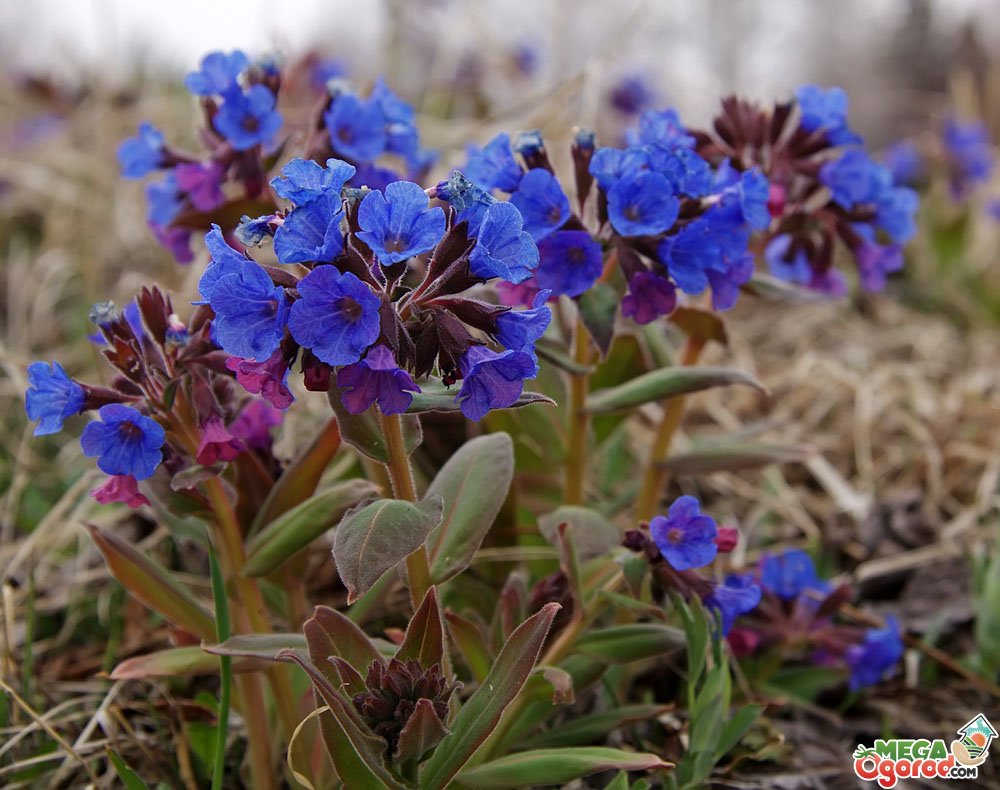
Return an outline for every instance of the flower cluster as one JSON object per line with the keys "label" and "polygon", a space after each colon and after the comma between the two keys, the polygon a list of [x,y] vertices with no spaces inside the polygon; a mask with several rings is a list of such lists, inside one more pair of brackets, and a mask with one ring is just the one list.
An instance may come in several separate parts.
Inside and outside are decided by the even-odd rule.
{"label": "flower cluster", "polygon": [[204,467],[206,475],[217,473],[216,464],[235,460],[244,453],[256,454],[259,468],[274,471],[277,463],[272,455],[270,428],[281,422],[281,414],[261,400],[248,398],[234,385],[232,373],[226,368],[226,355],[215,345],[209,310],[197,310],[186,325],[174,314],[170,299],[155,288],[142,290],[132,310],[118,311],[109,303],[96,304],[90,316],[98,327],[102,352],[117,374],[110,388],[83,384],[70,377],[59,363],[34,362],[28,367],[29,387],[25,396],[28,417],[38,422],[35,435],[58,433],[68,418],[86,411],[96,411],[98,419],[86,425],[80,439],[85,456],[96,458],[98,467],[110,477],[91,494],[101,503],[122,502],[134,507],[150,503],[137,484],[151,479],[162,466],[171,486],[198,506],[201,497],[189,488],[198,481],[190,472]]}
{"label": "flower cluster", "polygon": [[889,169],[870,158],[847,122],[847,95],[840,89],[805,85],[798,90],[794,101],[767,108],[732,97],[723,101],[722,110],[709,131],[692,131],[696,151],[721,171],[745,172],[760,168],[770,181],[769,209],[773,217],[760,242],[771,273],[782,279],[835,295],[847,292],[844,276],[834,268],[837,240],[845,246],[856,262],[860,284],[870,292],[884,289],[887,275],[903,268],[902,245],[914,235],[918,197],[911,189],[897,185]]}
{"label": "flower cluster", "polygon": [[[288,140],[278,143],[280,133],[292,133],[277,108],[284,75],[272,60],[251,61],[242,51],[208,53],[199,69],[187,75],[184,86],[200,100],[205,121],[201,136],[208,153],[203,158],[175,150],[167,145],[161,132],[149,123],[141,123],[137,135],[122,142],[117,155],[124,177],[138,179],[162,170],[160,178],[147,185],[147,221],[157,239],[182,263],[193,260],[190,239],[195,230],[208,230],[213,221],[229,226],[243,212],[261,212],[277,208],[276,197],[267,190],[267,175],[275,168]],[[305,157],[323,162],[333,154],[355,165],[352,184],[379,187],[399,178],[396,172],[378,164],[385,153],[402,160],[411,178],[422,179],[436,155],[420,146],[413,110],[379,80],[367,100],[359,98],[341,79],[331,79],[310,131],[305,136]]]}
{"label": "flower cluster", "polygon": [[951,116],[945,121],[942,131],[941,140],[951,193],[955,201],[960,201],[978,186],[988,183],[996,169],[996,153],[990,141],[987,127],[980,121],[962,121]]}
{"label": "flower cluster", "polygon": [[760,605],[741,619],[729,635],[730,644],[739,655],[746,655],[770,647],[791,658],[806,659],[823,666],[844,666],[849,670],[851,690],[875,684],[892,670],[901,658],[904,650],[899,624],[890,616],[881,628],[868,628],[840,622],[835,616],[852,595],[848,586],[835,587],[819,577],[810,556],[802,550],[788,550],[781,554],[764,556],[755,575],[763,593]]}
{"label": "flower cluster", "polygon": [[631,550],[644,552],[649,560],[654,582],[654,593],[662,598],[666,592],[673,591],[687,598],[698,598],[710,609],[718,613],[723,634],[729,633],[736,618],[754,610],[761,599],[761,587],[751,574],[728,574],[720,583],[695,571],[711,564],[719,553],[732,551],[738,541],[738,533],[734,528],[719,527],[711,517],[701,512],[698,500],[691,496],[682,496],[671,505],[666,516],[657,516],[648,523],[648,530],[631,530],[626,534],[624,545]]}
{"label": "flower cluster", "polygon": [[[516,284],[531,274],[538,262],[538,252],[515,205],[493,201],[459,209],[434,205],[419,184],[394,180],[382,190],[344,189],[357,170],[343,160],[329,159],[324,169],[313,161],[293,160],[271,184],[275,192],[292,203],[290,208],[242,225],[241,237],[259,242],[271,235],[278,262],[299,267],[280,268],[261,266],[230,246],[217,226],[205,237],[212,259],[200,282],[201,295],[215,313],[216,339],[231,357],[227,363],[245,387],[284,409],[292,400],[285,379],[300,353],[306,388],[317,391],[341,390],[341,401],[351,413],[361,413],[376,404],[385,415],[405,412],[421,387],[414,381],[436,374],[446,386],[462,381],[456,400],[465,416],[478,421],[491,409],[511,407],[521,396],[524,381],[538,374],[534,344],[547,328],[551,315],[542,298],[533,309],[517,311],[476,298],[468,290],[497,278]],[[458,190],[468,183],[459,174],[453,181]]]}
{"label": "flower cluster", "polygon": [[576,193],[575,210],[551,163],[539,132],[520,133],[514,141],[501,133],[483,148],[472,150],[465,172],[483,190],[505,192],[525,217],[525,225],[539,246],[540,263],[534,277],[505,295],[510,303],[527,303],[539,289],[575,298],[589,290],[602,275],[608,278],[617,267],[628,290],[621,301],[623,314],[642,324],[671,313],[677,304],[677,290],[696,296],[711,287],[713,307],[722,310],[733,306],[740,286],[753,276],[753,259],[748,250],[751,231],[768,226],[768,180],[757,170],[715,169],[693,149],[695,139],[684,131],[674,110],[644,112],[624,148],[596,147],[593,133],[578,130],[572,148]]}

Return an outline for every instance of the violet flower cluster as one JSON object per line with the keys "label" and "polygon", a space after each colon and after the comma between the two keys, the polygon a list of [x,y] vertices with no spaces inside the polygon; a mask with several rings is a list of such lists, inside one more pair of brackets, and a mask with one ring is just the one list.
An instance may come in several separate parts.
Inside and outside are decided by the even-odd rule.
{"label": "violet flower cluster", "polygon": [[[536,269],[539,254],[516,206],[467,193],[465,205],[453,193],[451,205],[434,205],[419,184],[394,180],[382,190],[344,189],[357,172],[355,166],[331,157],[325,168],[311,161],[294,159],[271,184],[275,192],[292,204],[285,210],[242,224],[240,237],[257,243],[272,235],[275,255],[282,267],[262,266],[230,246],[217,226],[205,237],[212,259],[200,283],[201,296],[214,312],[217,343],[231,356],[227,364],[242,385],[282,409],[292,403],[286,377],[300,355],[306,389],[317,391],[340,390],[342,403],[351,413],[361,413],[376,404],[385,415],[405,412],[430,375],[448,386],[462,382],[454,400],[469,419],[481,420],[490,410],[512,406],[521,396],[524,382],[539,371],[533,345],[547,327],[551,316],[542,296],[532,309],[518,311],[479,299],[472,289],[489,281],[521,282]],[[458,174],[452,181],[457,191],[468,183]]]}
{"label": "violet flower cluster", "polygon": [[841,622],[836,614],[852,595],[849,586],[835,587],[819,577],[810,556],[802,550],[788,550],[781,554],[765,556],[760,563],[755,577],[763,591],[760,606],[742,617],[729,634],[729,642],[739,656],[769,649],[778,651],[790,658],[811,661],[821,666],[845,667],[849,673],[849,685],[852,690],[875,684],[893,670],[904,652],[901,630],[894,617],[887,617],[882,628],[869,628]]}
{"label": "violet flower cluster", "polygon": [[918,199],[914,190],[898,185],[887,167],[874,161],[864,150],[861,138],[848,126],[846,95],[841,89],[805,85],[798,90],[794,101],[764,107],[733,97],[726,99],[710,130],[690,132],[695,139],[694,149],[722,172],[762,170],[770,181],[769,209],[773,219],[760,241],[770,271],[781,279],[834,295],[846,293],[847,281],[835,267],[837,245],[843,245],[853,257],[862,287],[872,292],[884,289],[888,275],[903,268],[902,245],[915,234]]}
{"label": "violet flower cluster", "polygon": [[581,297],[610,267],[619,269],[628,289],[621,302],[623,314],[642,324],[671,313],[678,304],[677,291],[696,296],[711,287],[713,307],[722,311],[734,305],[740,287],[752,277],[754,265],[749,249],[750,234],[769,225],[767,178],[757,169],[738,173],[731,168],[714,168],[694,150],[695,138],[684,131],[674,110],[644,112],[626,148],[596,147],[593,133],[578,130],[572,146],[576,192],[575,208],[554,170],[539,132],[522,132],[513,141],[502,133],[480,150],[472,149],[465,173],[483,190],[506,193],[525,217],[525,226],[539,245],[540,261],[537,272],[517,289],[505,289],[506,302],[528,304],[539,290],[549,290],[553,296]]}
{"label": "violet flower cluster", "polygon": [[[117,153],[124,177],[138,179],[159,171],[161,176],[147,185],[147,221],[156,238],[181,262],[192,261],[191,237],[197,230],[207,231],[213,221],[229,225],[228,216],[243,213],[261,213],[278,206],[267,188],[267,177],[276,167],[294,132],[278,109],[283,72],[272,60],[251,61],[243,52],[212,52],[203,58],[200,69],[187,75],[184,86],[199,99],[205,120],[200,137],[208,153],[202,157],[175,150],[165,142],[163,134],[149,123],[142,123],[136,136],[123,141]],[[387,156],[417,181],[422,178],[437,155],[421,147],[414,121],[414,110],[378,80],[368,98],[359,97],[344,80],[331,79],[304,139],[304,157],[322,162],[334,155],[356,166],[352,183],[380,188],[401,176],[385,164]]]}
{"label": "violet flower cluster", "polygon": [[214,343],[210,310],[198,309],[186,325],[174,314],[170,299],[155,288],[144,289],[130,308],[120,312],[109,303],[96,304],[90,316],[98,327],[102,353],[116,373],[110,387],[88,385],[71,378],[59,363],[34,362],[28,367],[27,416],[36,422],[35,436],[59,432],[69,418],[93,410],[99,418],[86,425],[80,437],[83,450],[109,478],[91,494],[101,503],[120,502],[136,507],[150,502],[137,483],[152,480],[161,468],[165,472],[159,482],[170,487],[196,507],[205,503],[193,487],[201,474],[218,474],[217,463],[235,461],[246,453],[255,455],[254,467],[276,475],[280,468],[272,453],[271,428],[281,423],[282,414],[260,399],[247,397],[226,367],[226,354]]}
{"label": "violet flower cluster", "polygon": [[752,574],[728,574],[720,581],[698,572],[712,563],[718,554],[733,551],[738,541],[738,533],[734,528],[719,527],[711,517],[701,512],[699,500],[691,496],[681,496],[670,507],[666,515],[653,518],[645,529],[627,531],[623,545],[634,551],[643,552],[649,560],[652,574],[654,595],[661,599],[669,592],[676,592],[686,599],[697,598],[718,615],[722,634],[728,634],[737,618],[755,609],[761,600],[761,587]]}

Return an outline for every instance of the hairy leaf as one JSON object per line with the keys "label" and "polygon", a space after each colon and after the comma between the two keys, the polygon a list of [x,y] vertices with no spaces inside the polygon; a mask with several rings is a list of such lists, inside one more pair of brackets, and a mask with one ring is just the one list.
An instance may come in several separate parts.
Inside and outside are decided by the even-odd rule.
{"label": "hairy leaf", "polygon": [[609,733],[624,725],[654,718],[672,710],[672,705],[639,704],[620,707],[571,719],[556,726],[526,739],[521,745],[529,749],[575,746],[604,741]]}
{"label": "hairy leaf", "polygon": [[[387,449],[378,416],[370,409],[362,414],[354,415],[347,411],[341,400],[341,392],[334,383],[328,393],[328,399],[337,419],[343,441],[347,443],[363,455],[381,463],[387,463],[389,459]],[[403,415],[402,420],[402,427],[405,446],[409,454],[423,441],[419,417]]]}
{"label": "hairy leaf", "polygon": [[432,748],[448,735],[449,731],[434,710],[433,704],[430,699],[420,698],[416,703],[413,713],[401,731],[395,756],[396,762],[403,763],[410,761],[417,761]]}
{"label": "hairy leaf", "polygon": [[652,623],[636,623],[609,627],[589,632],[581,637],[576,646],[576,650],[588,656],[612,663],[625,663],[660,656],[669,651],[685,647],[685,634],[678,629],[669,626]]}
{"label": "hairy leaf", "polygon": [[557,508],[554,512],[538,517],[539,532],[552,544],[558,546],[557,528],[564,523],[569,524],[572,529],[574,544],[580,560],[585,561],[604,554],[620,542],[622,535],[620,530],[598,511],[583,506],[568,505]]}
{"label": "hairy leaf", "polygon": [[757,469],[771,465],[805,461],[815,453],[814,449],[806,446],[735,442],[721,443],[708,446],[690,452],[674,455],[659,464],[663,467],[681,475],[704,475],[716,472]]}
{"label": "hairy leaf", "polygon": [[421,604],[411,619],[404,638],[395,657],[400,661],[417,660],[424,668],[443,663],[445,653],[444,630],[441,620],[436,588],[432,586],[428,590]]}
{"label": "hairy leaf", "polygon": [[479,788],[501,788],[532,787],[542,785],[561,785],[580,777],[608,770],[621,769],[629,771],[667,770],[673,765],[650,753],[637,753],[606,747],[572,747],[564,748],[533,750],[509,755],[464,771],[458,779],[465,786]]}
{"label": "hairy leaf", "polygon": [[580,317],[589,335],[604,357],[609,352],[614,335],[614,325],[618,306],[621,300],[619,292],[611,285],[605,282],[597,282],[576,300]]}
{"label": "hairy leaf", "polygon": [[643,404],[720,386],[740,384],[753,387],[766,394],[767,390],[753,374],[735,369],[705,367],[682,366],[659,369],[639,376],[621,385],[592,393],[587,399],[586,408],[590,413],[601,414],[632,409]]}
{"label": "hairy leaf", "polygon": [[[457,390],[436,390],[425,387],[422,392],[414,394],[412,402],[406,413],[415,414],[432,411],[441,412],[459,412],[461,408],[460,404],[456,401]],[[541,393],[524,391],[516,402],[507,408],[512,409],[540,403],[555,405],[555,401]]]}

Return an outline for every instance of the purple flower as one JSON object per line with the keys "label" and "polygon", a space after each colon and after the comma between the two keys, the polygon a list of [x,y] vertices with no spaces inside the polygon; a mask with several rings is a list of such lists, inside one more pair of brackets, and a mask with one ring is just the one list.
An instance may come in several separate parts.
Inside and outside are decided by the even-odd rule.
{"label": "purple flower", "polygon": [[850,690],[857,690],[863,687],[873,685],[886,676],[901,658],[904,652],[904,646],[898,621],[890,615],[886,620],[885,627],[880,629],[869,629],[865,632],[863,644],[851,646],[845,653],[845,659],[851,671],[850,680]]}
{"label": "purple flower", "polygon": [[220,165],[213,161],[206,163],[184,163],[178,164],[174,171],[179,189],[187,194],[193,206],[200,211],[211,211],[225,203],[225,196],[222,191],[221,184],[223,173]]}
{"label": "purple flower", "polygon": [[901,271],[904,265],[904,261],[902,249],[899,245],[880,245],[875,243],[867,242],[857,249],[856,254],[861,284],[867,291],[878,292],[884,290],[888,274]]}
{"label": "purple flower", "polygon": [[602,274],[604,265],[601,247],[587,231],[577,230],[557,231],[544,239],[538,244],[539,262],[535,277],[540,287],[550,290],[557,295],[578,296],[588,290]]}
{"label": "purple flower", "polygon": [[763,558],[759,567],[759,580],[763,588],[786,600],[792,600],[809,591],[825,593],[829,590],[830,585],[818,577],[811,557],[804,550],[790,549],[778,555],[768,555]]}
{"label": "purple flower", "polygon": [[812,277],[812,269],[805,251],[800,247],[796,248],[794,254],[789,254],[793,237],[784,234],[775,237],[767,244],[764,254],[769,270],[774,276],[786,281],[804,285],[809,283]]}
{"label": "purple flower", "polygon": [[89,493],[99,504],[123,503],[132,508],[150,504],[149,500],[139,491],[135,478],[130,475],[112,475],[100,486]]}
{"label": "purple flower", "polygon": [[622,313],[639,324],[647,324],[659,317],[673,312],[677,304],[676,287],[665,278],[648,271],[640,271],[634,275],[629,282],[628,292],[622,300]]}
{"label": "purple flower", "polygon": [[162,447],[165,441],[165,430],[156,422],[133,408],[119,404],[110,404],[101,407],[98,412],[100,420],[88,423],[81,436],[81,446],[86,457],[97,457],[99,469],[110,475],[131,475],[137,480],[144,480],[150,477],[162,460]]}
{"label": "purple flower", "polygon": [[288,323],[292,336],[300,345],[311,350],[321,360],[332,366],[347,365],[358,361],[366,349],[378,339],[380,332],[380,299],[364,283],[351,273],[341,273],[333,265],[320,265],[299,282],[298,289],[301,298],[293,304]]}
{"label": "purple flower", "polygon": [[754,258],[752,254],[744,252],[732,258],[724,253],[723,257],[725,264],[724,270],[713,269],[708,272],[708,277],[712,292],[712,306],[715,310],[724,311],[732,308],[736,303],[741,286],[752,279],[755,271]]}
{"label": "purple flower", "polygon": [[378,191],[370,192],[362,201],[358,211],[358,223],[362,230],[356,235],[369,246],[384,267],[433,249],[442,238],[445,228],[445,218],[443,210],[439,207],[428,208],[429,200],[423,189],[417,184],[405,181],[398,181],[387,186],[384,194]]}
{"label": "purple flower", "polygon": [[669,180],[659,172],[637,171],[625,175],[608,191],[608,211],[612,226],[621,236],[657,235],[669,229],[678,217],[680,203],[673,193],[673,188]]}
{"label": "purple flower", "polygon": [[231,434],[242,441],[249,448],[261,450],[269,450],[272,444],[271,428],[280,425],[283,420],[283,412],[269,405],[264,400],[252,399],[243,408],[229,427]]}
{"label": "purple flower", "polygon": [[481,225],[476,233],[476,243],[470,256],[470,269],[473,275],[485,280],[497,278],[516,284],[530,277],[539,264],[539,251],[530,234],[523,230],[522,215],[515,206],[508,202],[495,202],[485,209]]}
{"label": "purple flower", "polygon": [[668,515],[654,517],[649,524],[651,537],[671,567],[679,571],[703,567],[714,559],[718,551],[715,541],[717,534],[717,526],[712,518],[700,512],[700,502],[693,496],[682,496],[675,501],[668,510]]}
{"label": "purple flower", "polygon": [[324,121],[328,130],[332,146],[337,153],[359,163],[372,162],[386,150],[385,116],[377,101],[371,99],[363,101],[353,94],[342,93],[337,95],[324,115]]}
{"label": "purple flower", "polygon": [[388,415],[404,413],[413,401],[412,393],[421,391],[408,373],[398,368],[396,361],[390,349],[384,345],[377,345],[370,350],[364,359],[340,369],[337,374],[337,384],[343,389],[342,402],[351,414],[362,414],[377,402],[382,413]]}
{"label": "purple flower", "polygon": [[812,276],[807,285],[808,288],[818,291],[832,297],[838,298],[846,295],[847,291],[847,286],[841,273],[834,269],[829,269],[825,271],[813,271]]}
{"label": "purple flower", "polygon": [[55,434],[62,429],[64,420],[73,415],[81,413],[85,404],[85,393],[83,387],[68,376],[62,366],[57,361],[50,364],[39,361],[29,365],[27,370],[29,385],[25,398],[26,413],[29,419],[39,421],[34,431],[35,436]]}
{"label": "purple flower", "polygon": [[221,418],[215,416],[207,420],[202,427],[202,436],[196,454],[196,461],[203,466],[211,466],[218,462],[227,462],[233,460],[246,449],[242,441],[233,435],[226,427]]}
{"label": "purple flower", "polygon": [[611,105],[620,112],[626,115],[637,115],[651,105],[655,99],[655,94],[646,81],[641,75],[627,75],[616,84],[610,94]]}
{"label": "purple flower", "polygon": [[523,390],[523,380],[537,375],[537,362],[526,352],[509,350],[498,353],[484,347],[473,345],[464,353],[461,363],[463,382],[455,401],[460,404],[461,411],[469,420],[480,421],[490,410],[510,407],[517,401]]}
{"label": "purple flower", "polygon": [[161,167],[164,162],[163,150],[164,146],[163,134],[148,122],[144,122],[139,125],[137,136],[126,139],[120,145],[117,152],[117,158],[124,177],[131,179],[138,179]]}
{"label": "purple flower", "polygon": [[551,310],[544,305],[550,294],[549,290],[542,290],[535,295],[531,309],[518,311],[510,311],[502,313],[496,319],[496,339],[507,349],[526,352],[534,357],[534,343],[543,336],[551,321]]}
{"label": "purple flower", "polygon": [[267,360],[279,348],[289,316],[289,304],[283,288],[275,285],[265,271],[253,262],[238,254],[225,243],[218,226],[206,235],[206,243],[212,255],[212,261],[199,282],[200,293],[215,312],[214,326],[216,342],[232,356],[259,361]]}
{"label": "purple flower", "polygon": [[257,145],[269,143],[282,126],[282,116],[275,108],[275,96],[266,86],[259,84],[251,85],[245,92],[231,92],[226,98],[222,106],[213,118],[213,127],[238,151],[245,151]]}
{"label": "purple flower", "polygon": [[324,168],[314,161],[297,158],[287,163],[282,169],[282,175],[271,180],[270,185],[279,197],[289,200],[298,207],[324,196],[331,194],[339,197],[344,186],[357,172],[354,166],[341,160],[333,158],[328,159]]}
{"label": "purple flower", "polygon": [[164,227],[152,222],[147,223],[158,243],[170,252],[178,263],[189,263],[193,260],[194,256],[190,246],[191,233],[190,229],[182,227]]}
{"label": "purple flower", "polygon": [[266,360],[262,362],[234,357],[229,357],[226,362],[227,368],[235,373],[238,383],[248,392],[259,395],[277,409],[287,409],[295,399],[286,383],[288,374],[288,366],[282,351],[278,349]]}
{"label": "purple flower", "polygon": [[499,189],[505,192],[512,193],[518,189],[523,173],[522,169],[515,159],[509,135],[502,131],[481,149],[470,145],[467,150],[468,160],[465,169],[466,176],[485,190]]}
{"label": "purple flower", "polygon": [[721,630],[722,636],[728,634],[736,618],[753,610],[761,601],[761,589],[750,574],[743,575],[735,574],[729,574],[723,584],[717,584],[710,595],[703,600],[708,607],[718,611],[721,619]]}
{"label": "purple flower", "polygon": [[202,60],[200,70],[191,72],[185,77],[184,85],[191,93],[202,96],[225,95],[237,88],[239,75],[248,67],[249,61],[246,55],[237,49],[228,54],[218,51],[207,54]]}
{"label": "purple flower", "polygon": [[341,225],[344,215],[340,192],[329,192],[302,205],[297,205],[284,219],[274,235],[274,251],[280,262],[285,264],[315,262],[332,262],[343,250],[344,242]]}
{"label": "purple flower", "polygon": [[556,177],[546,169],[536,167],[524,174],[515,192],[510,196],[510,203],[517,207],[523,216],[524,228],[536,242],[546,237],[566,222],[570,215],[569,201]]}

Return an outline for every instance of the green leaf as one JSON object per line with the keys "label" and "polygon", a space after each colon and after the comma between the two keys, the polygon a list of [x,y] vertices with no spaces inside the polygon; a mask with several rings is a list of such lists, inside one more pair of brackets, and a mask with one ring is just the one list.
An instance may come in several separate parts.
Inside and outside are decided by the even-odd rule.
{"label": "green leaf", "polygon": [[256,659],[264,661],[278,661],[278,654],[285,650],[305,651],[307,644],[306,636],[299,633],[273,633],[271,634],[239,634],[231,637],[218,644],[203,645],[200,649],[215,656],[226,656]]}
{"label": "green leaf", "polygon": [[614,335],[615,318],[620,300],[620,294],[613,286],[605,282],[598,282],[576,299],[580,317],[588,333],[595,344],[600,350],[603,358],[609,351]]}
{"label": "green leaf", "polygon": [[638,753],[605,747],[575,747],[556,749],[543,749],[517,753],[475,767],[461,773],[458,780],[467,787],[484,788],[508,788],[563,784],[580,777],[604,771],[618,769],[629,771],[661,771],[671,768],[672,764],[651,753]]}
{"label": "green leaf", "polygon": [[441,522],[431,533],[427,542],[429,554],[432,581],[441,583],[455,576],[467,567],[499,513],[507,496],[514,475],[514,450],[510,436],[504,432],[477,437],[467,442],[447,461],[428,488],[427,496],[439,496],[445,503]]}
{"label": "green leaf", "polygon": [[558,546],[557,528],[564,523],[569,524],[572,529],[573,539],[580,560],[585,561],[604,554],[619,543],[622,537],[621,530],[596,510],[582,506],[566,505],[538,518],[539,531],[552,544]]}
{"label": "green leaf", "polygon": [[443,625],[441,621],[436,588],[432,586],[428,590],[423,600],[411,619],[407,628],[404,639],[399,648],[395,657],[398,661],[417,660],[424,668],[443,663],[445,651]]}
{"label": "green leaf", "polygon": [[[312,661],[321,667],[332,655],[341,658],[351,666],[363,677],[373,662],[383,663],[383,659],[377,648],[363,631],[353,622],[337,610],[328,607],[317,606],[313,616],[304,625],[304,638],[308,645],[308,652]],[[327,676],[334,677],[331,669]]]}
{"label": "green leaf", "polygon": [[[406,412],[408,414],[417,414],[427,412],[457,412],[461,411],[461,404],[455,401],[457,390],[437,390],[426,386],[421,393],[414,393],[412,402]],[[514,404],[504,408],[513,409],[540,403],[551,405],[556,405],[552,399],[540,393],[524,391]]]}
{"label": "green leaf", "polygon": [[377,496],[379,489],[371,482],[360,479],[337,482],[330,488],[313,496],[274,519],[262,530],[254,535],[247,543],[247,559],[243,569],[243,576],[254,577],[265,576],[277,569],[342,519],[347,511],[365,500]]}
{"label": "green leaf", "polygon": [[794,304],[805,303],[813,303],[825,301],[831,301],[831,297],[819,291],[802,287],[765,273],[756,273],[750,281],[742,286],[742,290],[759,297],[778,302]]}
{"label": "green leaf", "polygon": [[575,649],[587,656],[611,663],[626,663],[661,656],[667,652],[683,648],[686,643],[685,633],[669,626],[652,623],[637,623],[613,626],[588,632],[578,640]]}
{"label": "green leaf", "polygon": [[725,323],[722,317],[716,312],[700,308],[680,306],[669,317],[669,321],[679,327],[687,337],[704,342],[715,341],[724,346],[728,346],[728,337]]}
{"label": "green leaf", "polygon": [[214,620],[193,594],[174,579],[167,571],[121,539],[92,525],[86,525],[93,540],[101,552],[112,575],[136,598],[172,623],[209,642],[214,641],[216,632]]}
{"label": "green leaf", "polygon": [[118,777],[122,782],[126,790],[148,790],[148,787],[135,771],[131,769],[117,753],[108,748],[106,753]]}
{"label": "green leaf", "polygon": [[435,790],[446,787],[493,731],[507,706],[512,702],[527,680],[536,662],[553,619],[560,608],[558,604],[549,603],[518,627],[503,646],[485,681],[462,706],[451,724],[452,732],[441,742],[425,765],[420,778],[420,787],[426,790]]}
{"label": "green leaf", "polygon": [[[342,439],[363,455],[384,464],[389,462],[387,449],[379,419],[372,409],[358,415],[351,414],[344,406],[341,399],[342,393],[334,383],[328,393],[328,400],[336,416]],[[402,425],[404,442],[407,453],[412,453],[422,441],[422,435],[419,418],[415,416],[402,416]]]}
{"label": "green leaf", "polygon": [[729,719],[723,726],[716,749],[715,759],[717,763],[736,747],[763,711],[765,706],[757,704],[750,704],[742,707],[730,715]]}
{"label": "green leaf", "polygon": [[522,742],[519,746],[528,749],[575,746],[603,742],[609,733],[625,725],[654,718],[671,710],[673,706],[664,705],[638,704],[630,705],[573,718],[550,729],[532,736]]}
{"label": "green leaf", "polygon": [[338,423],[338,419],[329,419],[310,446],[288,466],[273,486],[250,529],[249,534],[254,535],[261,529],[269,524],[276,518],[309,498],[314,492],[325,470],[341,447],[341,429]]}
{"label": "green leaf", "polygon": [[615,777],[605,788],[604,790],[629,790],[628,773],[622,769]]}
{"label": "green leaf", "polygon": [[410,718],[401,731],[394,759],[397,763],[416,762],[448,735],[449,731],[435,712],[432,701],[426,698],[419,698]]}
{"label": "green leaf", "polygon": [[374,734],[362,719],[351,703],[339,694],[323,672],[315,665],[293,651],[285,651],[279,657],[297,664],[307,672],[317,693],[330,710],[321,716],[322,731],[327,748],[339,776],[349,778],[351,788],[359,790],[398,790],[402,787],[385,764],[386,742]]}
{"label": "green leaf", "polygon": [[484,637],[479,628],[470,621],[448,610],[445,614],[449,633],[453,642],[460,652],[473,677],[477,682],[482,683],[487,676],[494,660],[493,656],[487,649]]}
{"label": "green leaf", "polygon": [[741,442],[720,442],[686,453],[674,455],[660,463],[661,467],[668,469],[675,474],[700,476],[722,471],[741,471],[761,468],[775,464],[803,462],[816,452],[808,446]]}
{"label": "green leaf", "polygon": [[[220,692],[213,767],[212,790],[221,790],[223,782],[225,763],[225,752],[231,699],[232,677],[232,658],[228,656],[220,656]],[[224,580],[215,553],[210,551],[209,556],[210,574],[216,617],[217,640],[221,643],[231,636],[231,625],[229,609]]]}
{"label": "green leaf", "polygon": [[127,659],[117,664],[110,674],[111,678],[117,680],[130,680],[157,677],[182,676],[204,674],[216,674],[219,670],[219,658],[206,652],[202,647],[196,646],[165,649]]}
{"label": "green leaf", "polygon": [[538,357],[567,372],[577,374],[587,374],[592,368],[588,365],[582,365],[571,358],[562,347],[549,339],[542,338],[536,342],[535,350]]}
{"label": "green leaf", "polygon": [[339,574],[348,591],[348,603],[352,603],[369,589],[381,576],[423,545],[432,529],[441,522],[443,505],[441,496],[430,496],[418,503],[388,499],[379,500],[348,514],[338,526],[335,535],[333,553]]}
{"label": "green leaf", "polygon": [[716,387],[739,384],[753,387],[766,394],[767,390],[752,374],[736,369],[690,366],[680,366],[660,369],[639,376],[619,386],[596,391],[589,396],[586,403],[587,411],[594,414],[603,414],[632,409],[643,404]]}

